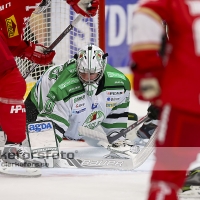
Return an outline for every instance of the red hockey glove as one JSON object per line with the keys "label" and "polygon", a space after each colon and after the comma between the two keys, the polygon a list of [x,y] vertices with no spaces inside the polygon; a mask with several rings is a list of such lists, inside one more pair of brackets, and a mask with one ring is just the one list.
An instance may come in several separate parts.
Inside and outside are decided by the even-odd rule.
{"label": "red hockey glove", "polygon": [[19,57],[24,58],[26,58],[30,60],[35,63],[42,65],[46,65],[52,62],[53,59],[55,55],[55,51],[53,50],[45,54],[46,53],[42,53],[45,51],[46,47],[42,45],[39,44],[29,43],[29,46],[25,49],[23,53],[22,52],[20,56],[19,54]]}
{"label": "red hockey glove", "polygon": [[159,69],[150,71],[141,71],[137,70],[137,67],[133,67],[132,69],[134,76],[134,92],[137,97],[141,100],[154,102],[158,99],[159,99],[161,92],[160,84],[162,79],[163,73],[163,69]]}
{"label": "red hockey glove", "polygon": [[162,64],[162,60],[160,56],[159,55],[157,50],[143,50],[139,51],[136,51],[131,53],[132,59],[135,63],[131,67],[132,71],[134,75],[134,92],[135,94],[140,100],[151,101],[153,102],[159,99],[160,93],[161,93],[160,84],[163,74],[164,68]]}
{"label": "red hockey glove", "polygon": [[72,6],[72,7],[76,13],[80,14],[85,17],[91,17],[95,16],[98,9],[99,4],[99,0],[66,0],[67,3]]}

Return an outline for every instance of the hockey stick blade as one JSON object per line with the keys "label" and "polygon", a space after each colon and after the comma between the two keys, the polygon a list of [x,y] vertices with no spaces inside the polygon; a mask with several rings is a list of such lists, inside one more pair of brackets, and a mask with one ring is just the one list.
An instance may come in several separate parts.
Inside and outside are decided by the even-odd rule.
{"label": "hockey stick blade", "polygon": [[135,169],[142,165],[147,159],[153,151],[154,150],[154,146],[157,134],[156,135],[156,130],[154,134],[153,134],[148,142],[142,150],[134,157],[132,161],[133,161],[133,169]]}
{"label": "hockey stick blade", "polygon": [[149,118],[147,114],[146,116],[145,116],[138,121],[134,123],[127,128],[120,131],[119,134],[118,134],[114,136],[108,135],[106,138],[106,135],[100,132],[86,128],[87,127],[82,127],[82,126],[78,128],[78,130],[80,134],[81,135],[96,139],[97,140],[101,140],[107,142],[112,143],[122,136],[124,136],[124,135],[132,130],[142,123],[148,120],[149,120]]}
{"label": "hockey stick blade", "polygon": [[[47,53],[53,50],[60,42],[73,28],[83,17],[83,16],[79,14],[66,29],[60,34],[57,38],[44,52],[45,53]],[[33,64],[28,71],[27,70],[23,76],[24,79],[26,79],[29,75],[35,68],[39,66],[38,64]]]}

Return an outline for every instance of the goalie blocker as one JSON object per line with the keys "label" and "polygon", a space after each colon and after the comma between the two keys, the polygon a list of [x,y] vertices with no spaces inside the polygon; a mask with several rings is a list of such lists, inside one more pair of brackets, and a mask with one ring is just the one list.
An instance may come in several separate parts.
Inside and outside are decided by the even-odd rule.
{"label": "goalie blocker", "polygon": [[39,121],[27,124],[27,134],[30,150],[30,155],[32,159],[37,159],[45,165],[43,166],[49,167],[53,167],[53,159],[58,159],[59,157],[59,150],[55,132],[53,122],[48,120],[49,121]]}

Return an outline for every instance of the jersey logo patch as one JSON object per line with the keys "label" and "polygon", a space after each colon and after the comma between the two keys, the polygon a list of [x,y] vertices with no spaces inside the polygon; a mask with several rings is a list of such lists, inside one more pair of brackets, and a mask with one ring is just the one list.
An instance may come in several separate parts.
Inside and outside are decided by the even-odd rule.
{"label": "jersey logo patch", "polygon": [[120,91],[116,92],[112,91],[113,92],[107,92],[108,95],[120,95],[125,93],[123,91],[119,92]]}
{"label": "jersey logo patch", "polygon": [[115,107],[116,103],[114,102],[106,102],[106,107],[112,108]]}
{"label": "jersey logo patch", "polygon": [[91,106],[92,110],[96,108],[97,108],[98,104],[99,103],[92,103],[92,108]]}
{"label": "jersey logo patch", "polygon": [[77,103],[75,107],[77,108],[85,106],[85,103],[79,103],[78,105]]}
{"label": "jersey logo patch", "polygon": [[111,78],[120,78],[124,80],[126,80],[126,79],[125,75],[119,73],[113,72],[107,72],[108,77]]}
{"label": "jersey logo patch", "polygon": [[85,99],[85,95],[84,95],[74,98],[74,103],[78,103],[77,102]]}
{"label": "jersey logo patch", "polygon": [[117,101],[121,98],[111,98],[109,97],[108,96],[107,101]]}
{"label": "jersey logo patch", "polygon": [[41,123],[37,123],[29,124],[28,127],[28,131],[31,132],[39,132],[46,131],[53,128],[52,125],[52,123],[50,122],[45,122]]}
{"label": "jersey logo patch", "polygon": [[75,84],[81,81],[77,78],[72,78],[68,80],[67,80],[63,83],[58,86],[62,91],[64,88],[73,84]]}
{"label": "jersey logo patch", "polygon": [[85,127],[90,128],[88,129],[93,129],[97,127],[104,119],[105,117],[103,112],[101,111],[95,111],[91,113],[86,119],[83,125]]}
{"label": "jersey logo patch", "polygon": [[17,23],[14,15],[12,15],[12,16],[6,19],[5,18],[8,35],[8,38],[11,38],[19,35],[18,29],[17,27]]}
{"label": "jersey logo patch", "polygon": [[85,108],[78,110],[72,110],[73,115],[74,114],[78,114],[83,112],[87,109]]}

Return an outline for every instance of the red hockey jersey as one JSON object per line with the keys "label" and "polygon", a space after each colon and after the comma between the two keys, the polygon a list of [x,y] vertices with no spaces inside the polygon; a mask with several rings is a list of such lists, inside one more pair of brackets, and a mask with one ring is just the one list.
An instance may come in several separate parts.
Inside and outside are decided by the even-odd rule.
{"label": "red hockey jersey", "polygon": [[[181,109],[194,112],[200,113],[200,1],[198,0],[141,0],[140,4],[146,16],[158,22],[158,17],[160,17],[167,22],[169,31],[169,41],[167,47],[168,55],[168,59],[165,65],[165,69],[164,76],[161,86],[162,90],[161,99],[163,103],[169,103],[174,106]],[[148,48],[150,46],[142,44],[143,45],[140,49],[134,51],[145,51],[147,46]],[[145,23],[145,20],[141,22],[141,23]],[[146,32],[143,33],[145,36]],[[137,40],[137,37],[134,39]]]}
{"label": "red hockey jersey", "polygon": [[35,9],[37,4],[41,2],[41,0],[19,0],[21,1],[15,0],[0,0],[0,26],[1,34],[3,34],[6,41],[9,47],[19,45],[22,39],[23,28],[25,27],[25,24],[32,13]]}

